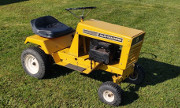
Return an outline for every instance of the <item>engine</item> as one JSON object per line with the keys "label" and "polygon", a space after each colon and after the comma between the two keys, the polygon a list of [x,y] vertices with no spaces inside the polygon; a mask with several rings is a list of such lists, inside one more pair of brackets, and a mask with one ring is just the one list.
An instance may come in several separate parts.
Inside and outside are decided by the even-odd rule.
{"label": "engine", "polygon": [[89,57],[92,61],[93,60],[97,62],[101,62],[107,64],[109,64],[114,63],[112,62],[118,59],[120,55],[120,51],[119,46],[114,44],[98,40],[94,39],[92,39],[91,38],[90,43]]}

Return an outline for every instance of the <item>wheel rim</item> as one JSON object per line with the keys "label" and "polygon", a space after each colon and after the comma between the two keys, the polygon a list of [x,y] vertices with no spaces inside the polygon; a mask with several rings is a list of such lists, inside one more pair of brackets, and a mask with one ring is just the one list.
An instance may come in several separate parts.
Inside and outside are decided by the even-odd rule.
{"label": "wheel rim", "polygon": [[32,55],[28,54],[27,56],[26,54],[25,61],[24,59],[26,69],[32,74],[34,74],[38,73],[39,69],[39,64],[36,58]]}
{"label": "wheel rim", "polygon": [[103,93],[103,98],[108,102],[112,102],[114,99],[114,94],[110,91],[109,90],[105,90]]}
{"label": "wheel rim", "polygon": [[133,81],[137,80],[138,78],[138,72],[134,71],[134,73],[129,76],[129,79]]}

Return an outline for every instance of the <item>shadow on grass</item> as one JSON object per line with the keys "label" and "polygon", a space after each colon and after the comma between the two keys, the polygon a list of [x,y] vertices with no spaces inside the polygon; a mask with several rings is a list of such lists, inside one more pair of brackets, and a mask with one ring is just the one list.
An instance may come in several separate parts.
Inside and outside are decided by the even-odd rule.
{"label": "shadow on grass", "polygon": [[27,0],[0,0],[0,5],[5,5],[15,3],[25,1],[29,1]]}
{"label": "shadow on grass", "polygon": [[[134,92],[137,91],[138,91],[140,87],[146,87],[148,85],[155,85],[159,83],[161,83],[167,80],[175,78],[180,75],[180,71],[179,73],[180,67],[160,62],[150,59],[145,58],[141,58],[138,60],[138,64],[142,65],[146,73],[145,81],[140,85],[136,85],[135,87],[129,86],[132,84],[129,84],[126,88],[130,89],[128,90],[130,91],[123,91],[123,97],[125,97],[121,105],[124,105],[129,104],[138,99],[139,97],[137,93]],[[101,70],[97,70],[95,71],[94,71],[90,74],[84,76],[90,77],[99,81],[103,82],[108,81],[112,81],[112,74],[107,72],[99,71]]]}
{"label": "shadow on grass", "polygon": [[[155,85],[159,83],[161,83],[167,80],[175,78],[180,75],[179,69],[180,71],[180,67],[160,62],[150,59],[144,58],[140,58],[138,62],[141,66],[142,65],[146,73],[145,81],[140,85],[136,85],[135,87],[130,84],[126,87],[127,89],[128,87],[129,91],[123,91],[122,95],[124,96],[123,101],[121,105],[126,105],[131,103],[139,98],[138,94],[135,92],[138,91],[140,87],[145,87],[148,85]],[[81,75],[83,75],[102,82],[111,81],[112,81],[112,74],[104,71],[99,70],[95,70],[88,75],[84,74]],[[69,74],[70,73],[74,71],[72,70],[61,66],[55,65],[53,65],[51,74],[48,76],[48,80],[50,78],[55,78],[60,76]]]}
{"label": "shadow on grass", "polygon": [[[146,73],[146,77],[145,80],[141,86],[152,85],[153,85],[164,82],[165,81],[170,79],[175,78],[180,75],[180,71],[179,73],[180,67],[171,65],[169,64],[164,63],[149,59],[145,58],[139,58],[138,63],[138,64],[142,65]],[[112,81],[112,74],[110,73],[99,70],[96,70],[92,72],[88,75],[86,75],[84,76],[90,77],[94,79],[98,80],[102,82],[108,81]]]}
{"label": "shadow on grass", "polygon": [[45,79],[48,79],[57,78],[57,77],[66,75],[74,71],[65,67],[54,64],[54,65],[51,66],[51,68],[50,72],[46,77]]}

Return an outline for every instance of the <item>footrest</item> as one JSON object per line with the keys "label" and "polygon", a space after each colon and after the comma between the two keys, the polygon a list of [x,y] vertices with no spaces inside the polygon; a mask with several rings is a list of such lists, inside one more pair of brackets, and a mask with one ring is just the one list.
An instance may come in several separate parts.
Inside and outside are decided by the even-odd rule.
{"label": "footrest", "polygon": [[86,69],[81,67],[68,63],[70,64],[65,65],[65,67],[78,71],[82,72]]}

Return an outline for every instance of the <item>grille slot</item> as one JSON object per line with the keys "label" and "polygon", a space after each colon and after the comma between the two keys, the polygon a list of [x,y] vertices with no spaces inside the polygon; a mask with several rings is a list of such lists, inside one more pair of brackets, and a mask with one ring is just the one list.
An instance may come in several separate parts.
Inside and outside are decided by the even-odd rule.
{"label": "grille slot", "polygon": [[133,48],[130,49],[130,53],[129,54],[127,66],[135,62],[137,62],[141,48],[142,44],[142,42],[139,43],[131,47]]}

